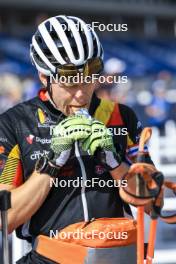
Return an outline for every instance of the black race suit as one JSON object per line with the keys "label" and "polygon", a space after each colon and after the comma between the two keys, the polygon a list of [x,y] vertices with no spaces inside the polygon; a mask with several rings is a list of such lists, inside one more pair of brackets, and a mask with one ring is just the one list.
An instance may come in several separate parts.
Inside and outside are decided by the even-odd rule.
{"label": "black race suit", "polygon": [[[99,164],[91,157],[85,153],[81,153],[80,147],[77,151],[73,148],[71,158],[61,171],[59,177],[59,181],[55,183],[44,203],[28,222],[21,226],[17,230],[17,236],[34,243],[35,237],[40,234],[50,236],[50,230],[56,231],[74,223],[95,218],[108,217],[124,217],[124,211],[130,214],[130,208],[121,199],[118,193],[118,187],[102,187],[97,184],[92,187],[85,188],[85,193],[81,193],[82,187],[66,186],[60,185],[63,179],[74,180],[78,178],[83,180],[96,178],[96,183],[99,179],[112,180],[110,174]],[[51,104],[43,95],[44,95],[42,90],[39,96],[28,101],[17,105],[6,112],[0,115],[0,183],[12,185],[17,187],[24,183],[30,176],[33,172],[36,161],[43,155],[50,153],[50,145],[52,132],[52,128],[58,123],[66,117],[63,114],[55,109]],[[116,126],[119,128],[127,128],[129,135],[115,136],[113,142],[120,144],[120,150],[124,158],[129,160],[136,155],[138,148],[139,135],[141,131],[141,126],[134,113],[130,108],[124,105],[119,105],[119,111],[121,116],[125,123]],[[18,263],[49,263],[36,257],[36,253],[32,252],[25,260]],[[101,101],[94,94],[89,112],[93,116]],[[83,162],[86,174],[81,169],[80,162],[77,157],[80,153]],[[36,258],[35,262],[31,259]]]}

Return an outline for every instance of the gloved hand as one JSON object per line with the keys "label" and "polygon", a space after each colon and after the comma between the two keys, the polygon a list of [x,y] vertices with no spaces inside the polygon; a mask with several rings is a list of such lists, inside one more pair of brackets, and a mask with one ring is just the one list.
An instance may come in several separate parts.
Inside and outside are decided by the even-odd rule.
{"label": "gloved hand", "polygon": [[90,155],[95,155],[100,162],[109,170],[113,170],[121,164],[121,160],[120,156],[116,151],[113,141],[112,134],[111,136],[110,132],[102,122],[98,121],[99,120],[92,119],[92,124],[91,129],[92,127],[91,133],[82,143],[82,147],[84,151],[89,151]]}
{"label": "gloved hand", "polygon": [[68,117],[63,120],[54,128],[52,137],[51,142],[51,149],[52,149],[54,153],[54,157],[52,161],[54,163],[58,166],[60,167],[64,165],[68,160],[70,156],[72,148],[74,142],[78,140],[82,140],[88,137],[91,133],[91,119],[86,118],[84,115],[73,115]]}

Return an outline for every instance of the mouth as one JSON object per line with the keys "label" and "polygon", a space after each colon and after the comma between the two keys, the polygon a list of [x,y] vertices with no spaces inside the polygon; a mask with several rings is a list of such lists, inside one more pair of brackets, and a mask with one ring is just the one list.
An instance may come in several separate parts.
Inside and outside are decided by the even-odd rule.
{"label": "mouth", "polygon": [[77,111],[79,110],[77,109],[86,108],[87,108],[87,104],[83,104],[85,105],[69,105],[70,110],[73,114],[74,113]]}
{"label": "mouth", "polygon": [[85,105],[69,105],[69,107],[74,108],[83,108],[87,106],[87,104],[83,104]]}

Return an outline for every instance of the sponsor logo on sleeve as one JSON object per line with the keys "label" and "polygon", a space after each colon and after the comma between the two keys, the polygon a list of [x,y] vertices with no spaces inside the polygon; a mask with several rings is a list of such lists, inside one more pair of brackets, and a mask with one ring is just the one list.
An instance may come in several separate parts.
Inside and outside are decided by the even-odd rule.
{"label": "sponsor logo on sleeve", "polygon": [[137,129],[142,128],[142,125],[140,121],[138,121],[137,124]]}
{"label": "sponsor logo on sleeve", "polygon": [[0,154],[1,154],[5,153],[5,149],[4,146],[0,146]]}
{"label": "sponsor logo on sleeve", "polygon": [[1,137],[0,138],[0,142],[6,143],[7,142],[8,142],[7,138]]}
{"label": "sponsor logo on sleeve", "polygon": [[140,135],[137,135],[136,138],[136,143],[138,143],[140,139]]}
{"label": "sponsor logo on sleeve", "polygon": [[26,137],[26,139],[29,144],[33,144],[34,136],[35,135],[28,135],[30,136]]}

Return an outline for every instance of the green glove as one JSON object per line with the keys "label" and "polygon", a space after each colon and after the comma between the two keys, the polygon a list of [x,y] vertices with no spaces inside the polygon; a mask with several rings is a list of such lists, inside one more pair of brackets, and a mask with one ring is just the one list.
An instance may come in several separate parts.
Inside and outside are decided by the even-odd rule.
{"label": "green glove", "polygon": [[91,133],[91,119],[89,119],[82,115],[73,115],[68,117],[62,121],[54,128],[52,137],[51,142],[51,149],[53,150],[54,154],[54,159],[57,166],[62,166],[66,163],[70,156],[71,150],[74,142],[78,140],[82,140],[88,137]]}
{"label": "green glove", "polygon": [[82,147],[84,151],[88,151],[92,155],[96,155],[101,162],[102,163],[106,166],[108,170],[111,170],[119,166],[121,162],[121,158],[120,157],[116,151],[113,141],[113,138],[110,132],[103,123],[97,120],[93,119],[92,122],[92,133],[83,141],[82,146]]}

